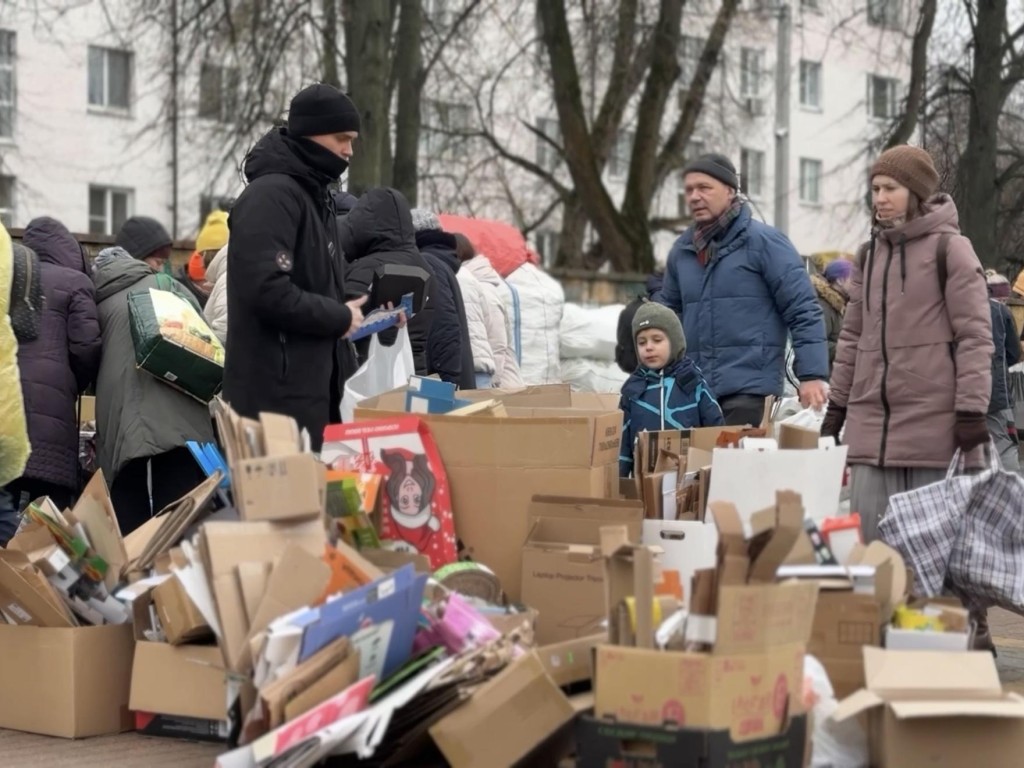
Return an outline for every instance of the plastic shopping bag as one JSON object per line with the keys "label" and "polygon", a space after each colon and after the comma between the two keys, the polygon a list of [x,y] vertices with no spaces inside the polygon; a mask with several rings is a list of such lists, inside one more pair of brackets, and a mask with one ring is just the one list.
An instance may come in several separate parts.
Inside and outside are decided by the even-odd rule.
{"label": "plastic shopping bag", "polygon": [[407,328],[404,327],[398,331],[394,344],[389,347],[382,344],[376,335],[371,339],[367,360],[346,383],[341,405],[342,422],[352,422],[357,404],[365,399],[376,396],[407,384],[410,376],[415,375],[415,367]]}

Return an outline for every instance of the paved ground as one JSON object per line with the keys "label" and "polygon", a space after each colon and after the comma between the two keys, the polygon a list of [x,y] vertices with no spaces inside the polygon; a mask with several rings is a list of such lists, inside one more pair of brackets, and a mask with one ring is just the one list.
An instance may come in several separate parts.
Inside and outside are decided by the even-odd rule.
{"label": "paved ground", "polygon": [[[210,768],[221,750],[216,746],[145,737],[132,734],[70,741],[0,730],[0,764],[7,768],[107,768],[111,766],[145,766],[149,768]],[[1007,689],[1024,694],[1024,618],[1002,611],[993,611],[990,617],[991,630],[998,648],[998,663],[1002,679]]]}

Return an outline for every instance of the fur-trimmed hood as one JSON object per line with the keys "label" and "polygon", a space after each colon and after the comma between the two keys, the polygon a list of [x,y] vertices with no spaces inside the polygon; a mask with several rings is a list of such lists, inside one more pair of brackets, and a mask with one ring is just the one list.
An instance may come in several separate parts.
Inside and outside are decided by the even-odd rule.
{"label": "fur-trimmed hood", "polygon": [[814,274],[811,277],[811,281],[818,297],[826,302],[840,314],[844,313],[848,298],[846,294],[838,287],[830,283],[820,275]]}

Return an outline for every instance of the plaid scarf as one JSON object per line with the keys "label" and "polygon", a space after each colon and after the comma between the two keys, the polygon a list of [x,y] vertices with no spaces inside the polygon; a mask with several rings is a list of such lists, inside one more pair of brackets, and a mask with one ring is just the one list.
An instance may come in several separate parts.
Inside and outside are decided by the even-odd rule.
{"label": "plaid scarf", "polygon": [[720,215],[712,221],[695,226],[693,237],[694,246],[697,252],[698,260],[705,267],[710,257],[709,247],[713,240],[725,232],[743,209],[744,203],[740,196],[736,196],[729,207]]}

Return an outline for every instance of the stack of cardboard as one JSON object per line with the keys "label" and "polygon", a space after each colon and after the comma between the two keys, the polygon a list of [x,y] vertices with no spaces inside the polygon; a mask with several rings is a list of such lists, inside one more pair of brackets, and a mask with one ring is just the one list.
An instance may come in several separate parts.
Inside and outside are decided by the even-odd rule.
{"label": "stack of cardboard", "polygon": [[603,765],[610,760],[630,760],[629,746],[646,745],[673,765],[720,766],[755,755],[773,765],[800,767],[804,761],[807,721],[802,705],[803,665],[818,589],[817,584],[796,581],[776,584],[775,573],[802,534],[803,509],[797,494],[780,494],[775,505],[752,516],[753,536],[746,539],[738,511],[731,504],[713,502],[709,508],[720,531],[715,567],[695,573],[689,611],[667,616],[667,607],[654,597],[653,583],[657,580],[659,549],[627,543],[622,529],[603,529],[611,643],[597,648],[594,716],[580,719],[578,736],[580,766]]}

